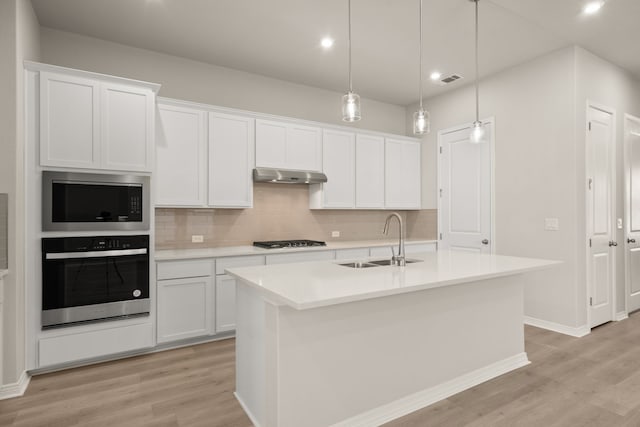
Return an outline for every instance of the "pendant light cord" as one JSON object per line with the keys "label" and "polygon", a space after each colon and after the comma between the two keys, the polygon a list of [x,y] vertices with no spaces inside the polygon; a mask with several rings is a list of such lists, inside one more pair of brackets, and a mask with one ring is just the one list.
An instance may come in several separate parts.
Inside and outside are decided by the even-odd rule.
{"label": "pendant light cord", "polygon": [[479,33],[478,26],[479,28],[478,9],[478,4],[479,0],[475,0],[475,75],[475,84],[476,106],[476,122],[479,122],[479,70],[478,49],[479,43],[478,41],[479,37]]}
{"label": "pendant light cord", "polygon": [[420,86],[419,90],[420,96],[420,111],[424,110],[423,109],[423,81],[422,83],[423,75],[423,14],[422,10],[423,6],[423,0],[420,0],[420,6],[419,10],[420,20],[420,37],[419,50],[420,48],[419,57],[419,82]]}
{"label": "pendant light cord", "polygon": [[351,94],[352,90],[352,69],[351,56],[352,58],[351,49],[351,0],[348,0],[348,41],[349,63],[349,71],[348,75],[349,81],[349,91]]}

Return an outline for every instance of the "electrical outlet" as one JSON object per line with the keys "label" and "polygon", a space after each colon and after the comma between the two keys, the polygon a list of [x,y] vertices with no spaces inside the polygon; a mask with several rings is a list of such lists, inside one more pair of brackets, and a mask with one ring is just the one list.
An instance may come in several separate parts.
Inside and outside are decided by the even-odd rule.
{"label": "electrical outlet", "polygon": [[204,241],[204,236],[202,235],[192,235],[191,240],[192,238],[192,243],[203,243]]}
{"label": "electrical outlet", "polygon": [[621,218],[617,218],[617,228],[619,229],[623,229],[623,219]]}
{"label": "electrical outlet", "polygon": [[545,230],[554,231],[560,230],[559,229],[559,219],[557,218],[545,218]]}
{"label": "electrical outlet", "polygon": [[340,237],[340,231],[332,231],[331,236],[332,237]]}

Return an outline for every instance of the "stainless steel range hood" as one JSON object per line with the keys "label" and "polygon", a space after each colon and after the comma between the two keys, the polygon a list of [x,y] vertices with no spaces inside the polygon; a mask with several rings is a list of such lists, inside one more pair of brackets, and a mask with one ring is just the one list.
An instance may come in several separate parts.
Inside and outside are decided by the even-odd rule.
{"label": "stainless steel range hood", "polygon": [[258,167],[253,170],[253,176],[254,182],[268,182],[294,184],[315,184],[327,182],[327,178],[325,174],[320,172],[293,170],[270,168]]}

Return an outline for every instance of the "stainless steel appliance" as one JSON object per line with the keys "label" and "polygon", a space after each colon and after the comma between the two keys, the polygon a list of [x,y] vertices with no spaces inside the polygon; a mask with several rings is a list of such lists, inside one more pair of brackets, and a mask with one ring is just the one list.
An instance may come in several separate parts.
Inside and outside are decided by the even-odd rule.
{"label": "stainless steel appliance", "polygon": [[307,240],[280,240],[278,241],[259,241],[253,242],[254,246],[270,249],[284,248],[297,247],[307,247],[322,246],[326,246],[326,243],[321,241]]}
{"label": "stainless steel appliance", "polygon": [[97,231],[120,230],[148,230],[150,210],[149,187],[149,176],[95,174],[43,171],[42,186],[43,199],[42,204],[42,226],[44,231]]}
{"label": "stainless steel appliance", "polygon": [[123,236],[72,237],[52,238],[42,238],[42,328],[46,328],[69,325],[81,322],[95,321],[149,314],[150,305],[149,294],[149,235],[128,235]]}
{"label": "stainless steel appliance", "polygon": [[275,183],[298,184],[317,184],[327,182],[327,176],[321,172],[311,171],[293,170],[270,168],[259,167],[254,169],[253,176],[255,182],[268,182]]}

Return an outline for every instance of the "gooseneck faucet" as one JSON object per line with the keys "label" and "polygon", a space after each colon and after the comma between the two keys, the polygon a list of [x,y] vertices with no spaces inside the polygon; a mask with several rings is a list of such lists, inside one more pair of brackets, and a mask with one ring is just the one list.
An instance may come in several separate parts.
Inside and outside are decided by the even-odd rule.
{"label": "gooseneck faucet", "polygon": [[401,217],[398,213],[394,212],[389,215],[386,219],[383,231],[384,235],[388,235],[389,227],[391,219],[395,217],[398,221],[399,227],[399,236],[398,255],[396,255],[392,248],[392,257],[391,261],[392,265],[399,266],[406,266],[405,255],[405,248],[404,244],[405,240],[403,223]]}

